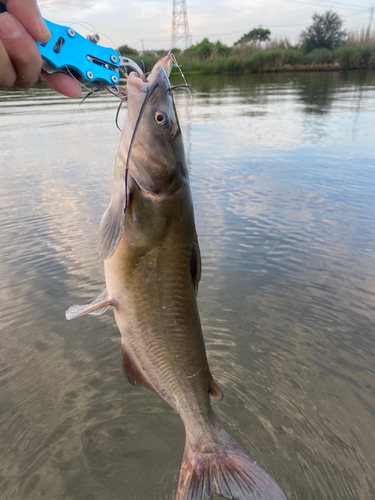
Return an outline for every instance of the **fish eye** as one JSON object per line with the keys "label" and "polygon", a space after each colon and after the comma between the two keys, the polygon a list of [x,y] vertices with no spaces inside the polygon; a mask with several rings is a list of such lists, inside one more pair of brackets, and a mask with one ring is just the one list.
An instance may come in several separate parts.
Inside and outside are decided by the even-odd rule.
{"label": "fish eye", "polygon": [[160,125],[167,125],[169,122],[168,114],[163,111],[159,110],[155,112],[155,121]]}

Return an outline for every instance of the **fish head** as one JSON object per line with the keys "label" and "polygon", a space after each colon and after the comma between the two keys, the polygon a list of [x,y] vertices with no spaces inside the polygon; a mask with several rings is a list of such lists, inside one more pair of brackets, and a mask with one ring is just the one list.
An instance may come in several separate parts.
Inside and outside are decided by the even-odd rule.
{"label": "fish head", "polygon": [[145,240],[151,241],[151,232],[158,239],[165,228],[166,221],[171,213],[171,201],[174,195],[187,197],[184,210],[191,223],[193,219],[188,178],[188,172],[181,133],[168,76],[174,59],[170,56],[166,56],[155,65],[147,80],[141,78],[137,72],[131,72],[127,80],[127,96],[128,110],[114,164],[114,181],[111,202],[103,217],[100,228],[100,240],[99,247],[102,260],[107,261],[113,256],[124,233],[127,224],[126,236],[123,240],[125,249],[127,241],[141,238],[144,244]]}
{"label": "fish head", "polygon": [[133,72],[129,75],[127,87],[128,99],[128,126],[133,133],[125,138],[131,143],[129,147],[130,153],[129,172],[140,187],[146,191],[158,194],[166,189],[178,177],[187,177],[186,163],[179,121],[168,76],[171,70],[173,60],[171,56],[166,56],[156,63],[146,82],[142,81],[138,73]]}

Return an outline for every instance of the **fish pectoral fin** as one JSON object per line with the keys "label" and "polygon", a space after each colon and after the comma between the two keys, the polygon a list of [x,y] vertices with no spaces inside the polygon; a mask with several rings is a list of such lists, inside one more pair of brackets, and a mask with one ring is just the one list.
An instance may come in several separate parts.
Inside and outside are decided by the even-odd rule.
{"label": "fish pectoral fin", "polygon": [[209,391],[210,400],[213,402],[219,402],[223,399],[224,395],[221,389],[217,383],[212,379],[210,381],[208,393]]}
{"label": "fish pectoral fin", "polygon": [[[111,201],[101,220],[99,231],[99,252],[101,260],[107,260],[113,255],[123,234],[124,230],[125,212],[124,214],[125,204],[125,189],[120,186],[114,188]],[[128,193],[128,198],[129,200],[130,193]]]}
{"label": "fish pectoral fin", "polygon": [[91,303],[87,305],[73,305],[66,311],[65,315],[67,320],[70,320],[80,316],[88,314],[97,316],[102,314],[107,311],[110,306],[117,307],[117,301],[109,296],[105,288],[104,291]]}

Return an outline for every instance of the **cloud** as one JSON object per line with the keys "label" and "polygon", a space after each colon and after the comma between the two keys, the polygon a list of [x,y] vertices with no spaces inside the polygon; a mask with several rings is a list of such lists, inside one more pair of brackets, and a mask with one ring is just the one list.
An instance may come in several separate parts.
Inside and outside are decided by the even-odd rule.
{"label": "cloud", "polygon": [[41,0],[38,4],[44,16],[47,18],[56,14],[60,16],[65,16],[71,18],[73,21],[77,19],[82,19],[91,15],[105,12],[109,13],[114,11],[113,7],[110,3],[105,1],[91,0]]}
{"label": "cloud", "polygon": [[[172,21],[172,0],[129,0],[125,2],[121,0],[41,0],[39,3],[44,17],[53,22],[69,24],[79,20],[91,23],[100,33],[104,33],[113,40],[116,45],[128,44],[138,49],[170,49]],[[269,27],[273,36],[287,36],[293,44],[297,42],[301,31],[311,22],[311,17],[314,12],[327,10],[310,3],[297,3],[285,0],[238,0],[234,2],[230,0],[187,0],[187,8],[189,27],[195,43],[207,37],[213,41],[219,39],[230,46],[243,34],[258,26]],[[366,27],[369,20],[369,10],[364,12],[341,10],[338,5],[336,11],[345,16],[345,24],[348,29]],[[371,6],[371,0],[361,0],[361,4]]]}

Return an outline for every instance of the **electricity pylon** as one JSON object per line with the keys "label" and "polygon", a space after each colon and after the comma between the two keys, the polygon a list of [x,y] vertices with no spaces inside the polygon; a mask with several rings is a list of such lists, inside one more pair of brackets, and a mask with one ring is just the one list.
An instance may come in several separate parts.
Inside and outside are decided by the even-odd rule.
{"label": "electricity pylon", "polygon": [[186,5],[186,0],[173,0],[172,32],[171,48],[175,48],[179,40],[182,40],[184,45],[184,49],[187,49],[190,45],[190,38]]}

